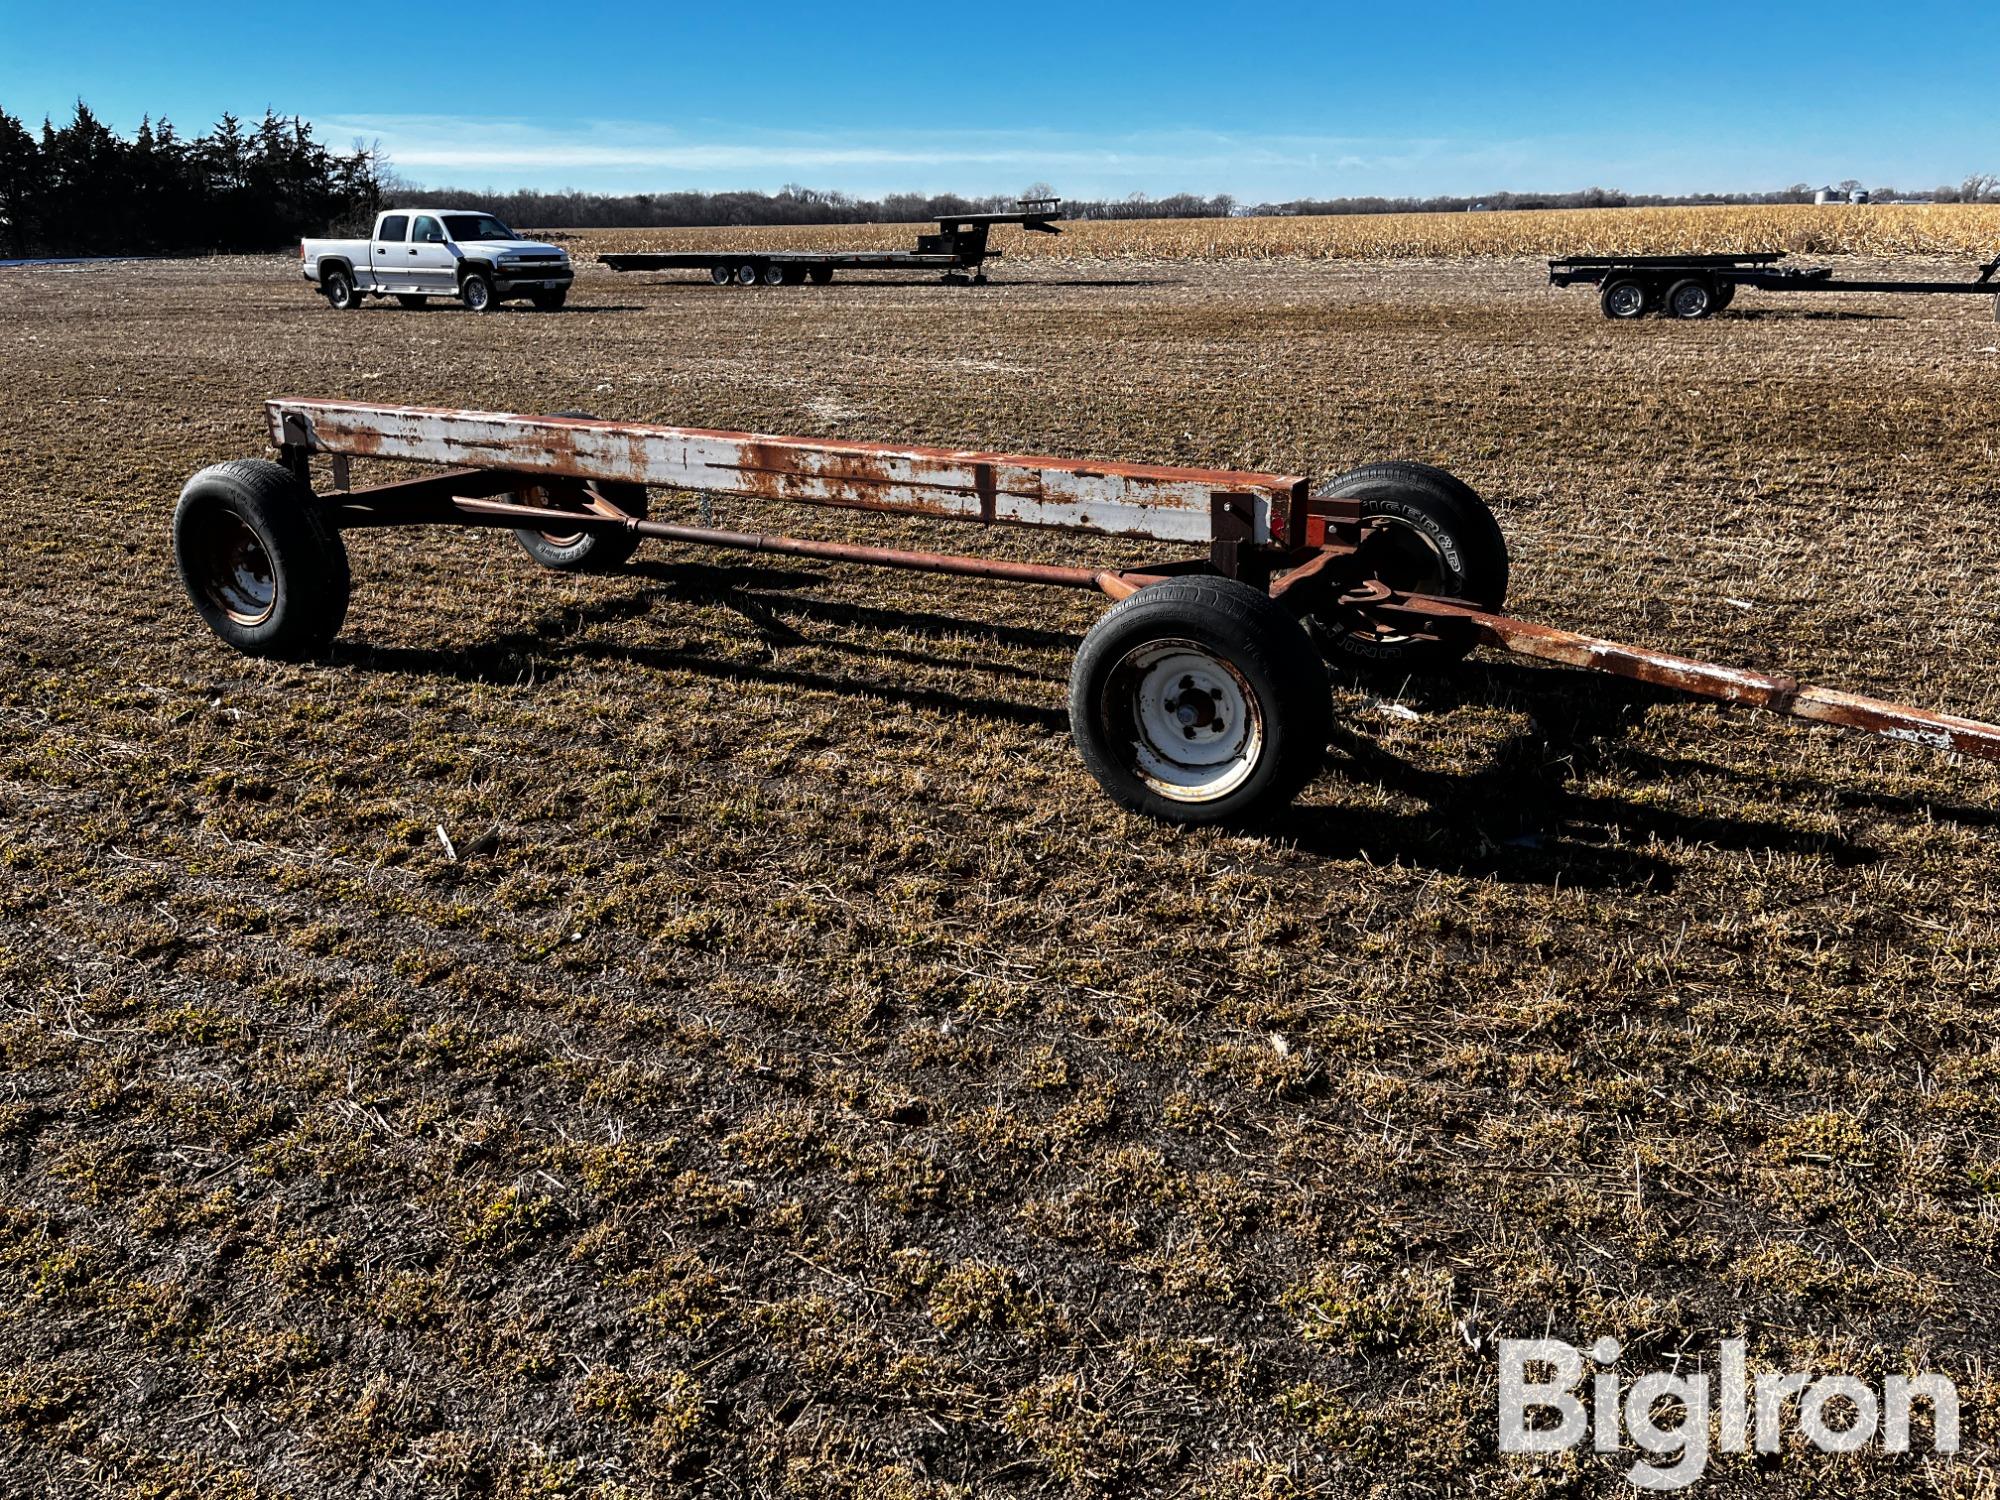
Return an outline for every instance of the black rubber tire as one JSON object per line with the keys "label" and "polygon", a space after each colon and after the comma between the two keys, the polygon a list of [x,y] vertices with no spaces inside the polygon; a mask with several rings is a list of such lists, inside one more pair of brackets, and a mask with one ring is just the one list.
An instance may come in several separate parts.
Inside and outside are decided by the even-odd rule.
{"label": "black rubber tire", "polygon": [[499,307],[501,301],[489,275],[481,270],[467,271],[461,278],[459,291],[460,299],[467,309],[476,313],[490,313]]}
{"label": "black rubber tire", "polygon": [[[1316,491],[1315,498],[1360,500],[1363,519],[1394,523],[1363,544],[1361,557],[1369,573],[1399,590],[1460,598],[1490,609],[1504,607],[1511,565],[1503,532],[1486,503],[1471,487],[1443,469],[1409,460],[1368,464],[1341,475]],[[1471,647],[1471,639],[1428,641],[1383,636],[1343,623],[1333,611],[1312,611],[1309,603],[1305,626],[1329,662],[1366,671],[1409,671],[1439,667],[1461,658]]]}
{"label": "black rubber tire", "polygon": [[[1320,767],[1331,731],[1331,702],[1324,669],[1299,623],[1267,594],[1238,581],[1205,577],[1172,579],[1145,587],[1110,609],[1086,635],[1071,669],[1069,713],[1073,737],[1085,766],[1113,800],[1132,811],[1165,821],[1191,825],[1251,823],[1287,805]],[[1227,664],[1249,713],[1261,727],[1239,780],[1198,795],[1173,795],[1143,769],[1139,690],[1145,682],[1132,658],[1152,647],[1170,648],[1191,646]]]}
{"label": "black rubber tire", "polygon": [[718,264],[711,267],[710,272],[712,284],[721,285],[729,285],[735,280],[733,269],[725,265]]}
{"label": "black rubber tire", "polygon": [[1661,306],[1666,315],[1678,320],[1693,320],[1709,318],[1717,310],[1718,296],[1714,285],[1703,278],[1691,277],[1678,280],[1669,287]]}
{"label": "black rubber tire", "polygon": [[1614,320],[1632,320],[1641,318],[1654,309],[1654,292],[1643,282],[1629,277],[1605,283],[1600,292],[1600,308],[1606,318]]}
{"label": "black rubber tire", "polygon": [[1720,285],[1717,292],[1716,311],[1719,312],[1729,307],[1733,302],[1737,288],[1734,283],[1725,283]]}
{"label": "black rubber tire", "polygon": [[761,278],[761,268],[755,263],[746,261],[739,265],[735,274],[735,278],[738,284],[747,287],[757,285]]}
{"label": "black rubber tire", "polygon": [[568,294],[567,289],[551,291],[542,291],[534,293],[531,298],[534,307],[540,311],[549,312],[559,311],[565,306]]}
{"label": "black rubber tire", "polygon": [[321,290],[331,308],[346,311],[358,309],[362,303],[362,295],[357,289],[351,272],[342,267],[334,267],[321,272]]}
{"label": "black rubber tire", "polygon": [[396,300],[400,306],[406,309],[421,309],[428,305],[429,297],[425,294],[397,294]]}
{"label": "black rubber tire", "polygon": [[768,263],[762,268],[761,279],[766,286],[777,286],[787,284],[790,278],[787,270],[781,263]]}
{"label": "black rubber tire", "polygon": [[[529,529],[515,529],[513,535],[522,548],[538,565],[553,571],[577,573],[601,573],[614,571],[628,562],[644,539],[629,531],[576,534],[575,539],[565,539]],[[629,514],[644,518],[648,513],[648,493],[643,485],[591,481],[590,486]],[[574,409],[552,414],[561,417],[591,419],[595,414]]]}
{"label": "black rubber tire", "polygon": [[834,278],[834,266],[812,266],[807,273],[812,284],[823,285],[830,283]]}
{"label": "black rubber tire", "polygon": [[788,265],[782,268],[782,284],[789,286],[803,285],[807,281],[808,273],[808,267],[794,265]]}
{"label": "black rubber tire", "polygon": [[220,638],[244,654],[288,660],[308,659],[322,653],[342,628],[351,595],[351,577],[345,544],[309,489],[278,463],[256,459],[229,461],[206,468],[187,481],[172,519],[177,570],[199,615]]}

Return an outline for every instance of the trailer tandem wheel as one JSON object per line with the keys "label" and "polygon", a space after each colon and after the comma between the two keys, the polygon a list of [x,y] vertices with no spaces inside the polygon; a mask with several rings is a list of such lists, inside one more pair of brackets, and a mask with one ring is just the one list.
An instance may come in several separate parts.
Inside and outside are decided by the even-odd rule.
{"label": "trailer tandem wheel", "polygon": [[1182,824],[1236,823],[1274,811],[1290,801],[1319,768],[1331,730],[1331,703],[1324,672],[1301,626],[1271,597],[1237,580],[1177,577],[1144,587],[1109,610],[1087,634],[1072,665],[1069,712],[1073,737],[1086,768],[1112,798],[1134,812]]}
{"label": "trailer tandem wheel", "polygon": [[811,283],[821,285],[829,283],[834,279],[834,267],[830,265],[815,265],[810,268],[808,273]]}
{"label": "trailer tandem wheel", "polygon": [[731,268],[723,264],[717,264],[709,268],[712,282],[717,285],[729,285],[734,279],[734,274]]}
{"label": "trailer tandem wheel", "polygon": [[760,268],[755,262],[745,261],[739,265],[736,271],[736,279],[739,284],[746,287],[756,285],[760,278]]}
{"label": "trailer tandem wheel", "polygon": [[349,562],[342,537],[328,522],[311,490],[282,465],[259,459],[222,462],[200,471],[183,488],[172,519],[176,565],[190,598],[205,623],[228,644],[249,655],[291,660],[310,658],[322,652],[342,628],[351,593]]}
{"label": "trailer tandem wheel", "polygon": [[1600,304],[1604,317],[1615,320],[1630,320],[1643,317],[1651,308],[1653,299],[1651,290],[1640,280],[1628,278],[1612,281],[1604,285],[1600,294]]}
{"label": "trailer tandem wheel", "polygon": [[1713,283],[1697,276],[1676,281],[1669,289],[1664,300],[1664,309],[1673,318],[1687,320],[1707,318],[1717,310],[1719,303],[1718,295]]}
{"label": "trailer tandem wheel", "polygon": [[[1385,461],[1347,471],[1314,493],[1316,499],[1358,500],[1366,533],[1357,555],[1366,574],[1401,592],[1461,599],[1492,610],[1504,606],[1511,566],[1504,536],[1489,507],[1471,487],[1443,469],[1412,461]],[[1330,662],[1369,671],[1424,669],[1445,665],[1465,655],[1474,644],[1469,633],[1435,637],[1400,633],[1322,599],[1307,605],[1305,626]]]}

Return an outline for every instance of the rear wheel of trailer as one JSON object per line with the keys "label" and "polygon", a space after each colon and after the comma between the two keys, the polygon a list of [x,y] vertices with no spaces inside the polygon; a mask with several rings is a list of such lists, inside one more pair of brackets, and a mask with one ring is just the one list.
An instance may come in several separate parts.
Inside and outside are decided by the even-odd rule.
{"label": "rear wheel of trailer", "polygon": [[1675,282],[1667,293],[1664,304],[1666,312],[1673,318],[1684,320],[1702,319],[1711,316],[1718,308],[1718,295],[1713,284],[1704,278],[1692,277]]}

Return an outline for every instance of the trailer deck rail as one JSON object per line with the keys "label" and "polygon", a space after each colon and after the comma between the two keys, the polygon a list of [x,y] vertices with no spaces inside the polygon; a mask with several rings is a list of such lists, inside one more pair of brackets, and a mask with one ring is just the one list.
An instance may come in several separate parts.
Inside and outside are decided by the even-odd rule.
{"label": "trailer deck rail", "polygon": [[[228,643],[247,654],[307,659],[324,651],[344,623],[350,586],[345,531],[438,524],[508,529],[536,562],[561,571],[619,567],[644,538],[1100,592],[1117,601],[1086,635],[1070,673],[1070,728],[1086,767],[1115,801],[1144,814],[1186,823],[1242,822],[1281,808],[1318,769],[1333,725],[1323,657],[1348,666],[1422,671],[1482,646],[1963,754],[2000,760],[2000,726],[1800,683],[1788,676],[1722,666],[1520,620],[1505,613],[1506,546],[1490,512],[1468,486],[1439,470],[1412,463],[1367,464],[1314,489],[1304,477],[752,434],[559,417],[282,398],[266,405],[277,461],[222,462],[185,486],[173,518],[176,561],[195,610]],[[1143,541],[1184,554],[1113,569],[902,549],[653,520],[650,488],[920,517],[975,526],[1006,524]],[[420,462],[437,472],[356,489],[350,484],[354,458]],[[314,463],[329,460],[331,484],[314,488]]]}

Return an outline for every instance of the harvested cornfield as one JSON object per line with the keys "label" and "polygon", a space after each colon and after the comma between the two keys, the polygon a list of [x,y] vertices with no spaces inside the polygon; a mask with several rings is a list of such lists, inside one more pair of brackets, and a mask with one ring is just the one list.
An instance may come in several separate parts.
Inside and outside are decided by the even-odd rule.
{"label": "harvested cornfield", "polygon": [[[1624,1456],[1503,1457],[1495,1449],[1497,1339],[1616,1337],[1624,1374],[1701,1365],[1738,1334],[1756,1370],[1947,1371],[1966,1403],[1961,1455],[1717,1455],[1704,1494],[1993,1496],[1993,1309],[2000,1300],[2000,780],[1989,765],[1501,659],[1410,680],[1337,677],[1330,765],[1281,827],[1256,835],[1162,829],[1106,802],[1068,744],[1065,673],[1100,604],[1084,596],[651,544],[615,576],[546,574],[504,533],[357,531],[355,606],[329,660],[289,666],[235,656],[197,621],[173,572],[168,517],[189,473],[263,447],[263,398],[284,392],[1311,473],[1397,455],[1444,464],[1492,498],[1513,547],[1522,615],[1990,717],[2000,714],[1996,329],[1945,299],[1855,297],[1613,327],[1525,261],[1028,264],[1003,294],[865,278],[771,295],[584,269],[567,312],[331,311],[274,259],[0,272],[0,1391],[0,1494],[131,1500],[679,1500],[1630,1496]],[[924,546],[922,525],[723,500],[714,524]],[[1017,530],[990,545],[1035,561],[1128,560],[1122,543],[1069,555]]]}
{"label": "harvested cornfield", "polygon": [[[1243,259],[1355,260],[1630,253],[1717,253],[1780,250],[1798,253],[1875,255],[1930,254],[1992,256],[2000,247],[2000,205],[1884,205],[1854,206],[1787,205],[1171,220],[1067,222],[1060,237],[1001,231],[994,239],[1015,260],[1158,259],[1212,261]],[[907,249],[919,225],[881,225],[585,231],[554,234],[581,254],[620,251]]]}

